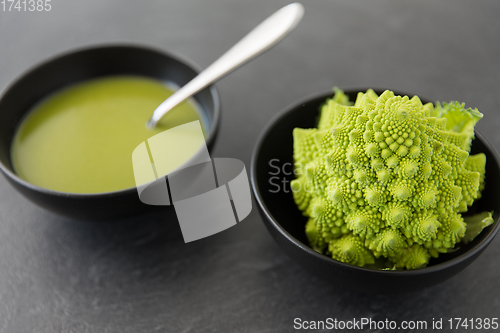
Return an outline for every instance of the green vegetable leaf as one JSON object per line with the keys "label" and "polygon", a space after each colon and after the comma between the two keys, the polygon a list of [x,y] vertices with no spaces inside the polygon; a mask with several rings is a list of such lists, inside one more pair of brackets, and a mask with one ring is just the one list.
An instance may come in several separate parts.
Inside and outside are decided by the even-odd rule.
{"label": "green vegetable leaf", "polygon": [[492,216],[493,212],[483,212],[472,216],[464,217],[464,220],[467,226],[465,235],[462,240],[465,244],[471,241],[480,234],[482,230],[492,224],[493,224],[494,220]]}

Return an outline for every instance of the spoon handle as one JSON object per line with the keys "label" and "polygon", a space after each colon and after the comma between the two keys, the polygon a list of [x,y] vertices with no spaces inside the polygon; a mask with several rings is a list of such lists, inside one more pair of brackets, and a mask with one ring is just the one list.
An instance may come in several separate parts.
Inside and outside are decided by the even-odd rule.
{"label": "spoon handle", "polygon": [[276,44],[295,28],[302,18],[304,11],[303,6],[299,3],[292,3],[280,9],[260,24],[212,64],[189,82],[178,90],[157,107],[147,125],[150,129],[154,128],[158,122],[167,112],[180,103],[226,75],[256,56],[267,50]]}

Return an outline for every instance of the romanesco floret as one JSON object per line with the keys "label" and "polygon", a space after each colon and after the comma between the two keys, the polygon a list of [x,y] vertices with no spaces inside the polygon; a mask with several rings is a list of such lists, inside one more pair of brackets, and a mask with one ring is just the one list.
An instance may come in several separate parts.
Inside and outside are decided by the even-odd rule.
{"label": "romanesco floret", "polygon": [[376,258],[386,258],[386,268],[411,269],[425,267],[431,258],[451,250],[466,234],[467,225],[460,213],[465,212],[480,195],[484,182],[486,158],[484,154],[469,155],[475,125],[483,115],[476,109],[466,109],[460,103],[423,104],[418,97],[396,96],[392,91],[386,91],[379,96],[372,90],[359,94],[353,106],[342,91],[336,90],[335,96],[327,101],[322,107],[317,129],[294,129],[294,159],[297,177],[291,184],[295,201],[299,208],[309,219],[306,226],[306,234],[312,248],[337,260],[359,266],[373,264]]}

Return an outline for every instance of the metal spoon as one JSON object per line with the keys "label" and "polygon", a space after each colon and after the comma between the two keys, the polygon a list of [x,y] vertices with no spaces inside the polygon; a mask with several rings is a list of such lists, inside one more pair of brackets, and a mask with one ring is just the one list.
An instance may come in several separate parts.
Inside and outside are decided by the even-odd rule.
{"label": "metal spoon", "polygon": [[292,3],[280,9],[260,24],[211,65],[159,105],[146,125],[149,129],[153,129],[161,118],[170,110],[180,103],[226,75],[232,71],[273,46],[286,36],[289,32],[293,30],[303,17],[304,9],[300,3]]}

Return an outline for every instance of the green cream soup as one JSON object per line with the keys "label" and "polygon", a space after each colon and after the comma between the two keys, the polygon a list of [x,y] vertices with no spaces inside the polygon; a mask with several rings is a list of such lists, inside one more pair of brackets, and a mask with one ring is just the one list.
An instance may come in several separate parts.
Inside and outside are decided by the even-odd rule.
{"label": "green cream soup", "polygon": [[157,106],[174,92],[161,82],[150,78],[131,76],[111,76],[88,81],[69,87],[49,97],[36,106],[23,120],[15,135],[12,148],[12,160],[15,171],[23,179],[38,186],[62,192],[79,193],[99,193],[120,190],[136,186],[132,164],[132,153],[137,146],[150,137],[167,129],[186,123],[201,119],[196,107],[190,102],[184,102],[166,115],[154,130],[148,130],[145,124]]}

